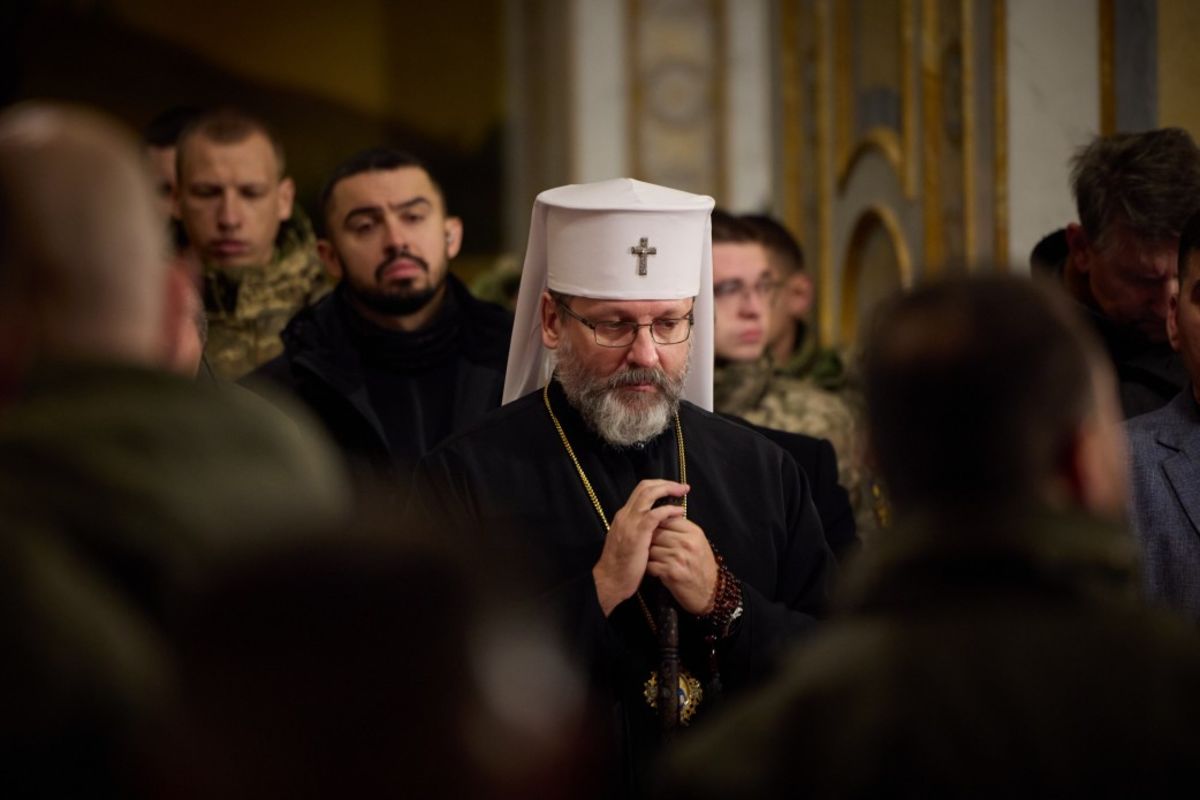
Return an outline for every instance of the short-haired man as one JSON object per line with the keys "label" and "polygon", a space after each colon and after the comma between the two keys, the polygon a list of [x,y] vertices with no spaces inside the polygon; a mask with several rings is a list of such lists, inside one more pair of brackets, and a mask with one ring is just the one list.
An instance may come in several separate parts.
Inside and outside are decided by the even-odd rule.
{"label": "short-haired man", "polygon": [[717,209],[712,219],[715,331],[714,407],[718,412],[739,417],[755,425],[829,440],[836,451],[840,484],[849,492],[859,534],[866,538],[881,526],[882,500],[864,466],[857,414],[842,397],[809,381],[778,375],[766,347],[774,313],[773,304],[779,286],[762,230],[744,218]]}
{"label": "short-haired man", "polygon": [[1120,397],[1126,418],[1159,408],[1178,393],[1188,378],[1179,360],[1167,343],[1166,321],[1169,298],[1177,288],[1176,266],[1179,235],[1184,223],[1200,205],[1200,150],[1187,132],[1176,127],[1137,133],[1098,137],[1075,155],[1070,176],[1080,222],[1066,226],[1068,253],[1062,276],[1067,291],[1087,309],[1105,344],[1116,370]]}
{"label": "short-haired man", "polygon": [[178,139],[185,128],[204,113],[199,108],[179,106],[167,109],[153,118],[142,131],[142,142],[169,232],[174,251],[172,266],[193,285],[186,299],[189,313],[180,319],[178,334],[181,345],[171,369],[181,374],[205,380],[213,379],[212,369],[203,354],[207,336],[207,317],[200,292],[202,268],[198,254],[189,244],[181,223],[175,218],[177,171],[176,160]]}
{"label": "short-haired man", "polygon": [[[532,591],[556,606],[601,699],[599,707],[615,710],[602,740],[615,736],[623,767],[609,778],[627,794],[643,785],[664,724],[671,727],[711,708],[721,686],[731,694],[754,683],[778,648],[809,627],[822,606],[833,563],[804,481],[793,460],[762,436],[704,410],[711,403],[712,321],[709,221],[712,199],[627,179],[549,189],[536,200],[510,352],[503,407],[426,456],[418,477],[421,498],[433,516],[459,535],[482,535],[528,552],[543,569]],[[655,710],[679,700],[679,715]]]}
{"label": "short-haired man", "polygon": [[164,110],[147,123],[142,132],[143,145],[151,168],[157,194],[161,202],[166,218],[174,216],[178,175],[176,160],[178,139],[188,125],[204,114],[203,110],[187,106],[176,106]]}
{"label": "short-haired man", "polygon": [[203,293],[209,320],[209,336],[206,355],[218,377],[236,379],[283,351],[279,335],[289,319],[301,308],[317,300],[328,290],[328,280],[315,251],[311,227],[294,202],[295,186],[287,174],[282,144],[264,122],[232,108],[209,112],[189,124],[177,140],[177,214],[203,265]]}
{"label": "short-haired man", "polygon": [[1146,592],[1150,600],[1184,614],[1194,622],[1200,622],[1200,405],[1200,247],[1200,212],[1187,221],[1180,239],[1178,263],[1179,292],[1170,298],[1167,325],[1170,344],[1180,355],[1191,382],[1161,409],[1134,418],[1127,423],[1132,460],[1132,492],[1131,517],[1140,540]]}
{"label": "short-haired man", "polygon": [[1191,629],[1138,603],[1135,546],[1120,523],[1125,487],[1125,452],[1111,367],[1094,336],[1066,298],[1022,278],[989,276],[930,284],[882,306],[866,350],[865,378],[872,445],[895,506],[896,526],[852,566],[841,584],[840,613],[801,647],[771,685],[680,748],[667,798],[878,797],[900,793],[944,797],[1048,797],[1171,793],[1198,780],[1200,645]]}
{"label": "short-haired man", "polygon": [[739,219],[755,231],[757,239],[765,248],[777,288],[770,309],[767,336],[767,350],[777,371],[790,377],[804,378],[815,377],[820,385],[839,385],[843,377],[840,361],[834,351],[824,351],[817,347],[816,337],[810,330],[809,322],[814,302],[814,285],[806,267],[803,249],[783,224],[768,213],[742,214]]}
{"label": "short-haired man", "polygon": [[448,268],[463,242],[463,221],[449,213],[444,193],[428,169],[412,155],[391,149],[371,149],[352,156],[336,169],[320,195],[326,235],[317,244],[328,271],[339,281],[336,290],[317,304],[298,313],[283,333],[284,353],[255,372],[250,382],[263,378],[294,393],[315,412],[351,459],[372,467],[374,472],[407,474],[418,459],[449,434],[472,423],[500,404],[512,315],[497,305],[476,300]]}

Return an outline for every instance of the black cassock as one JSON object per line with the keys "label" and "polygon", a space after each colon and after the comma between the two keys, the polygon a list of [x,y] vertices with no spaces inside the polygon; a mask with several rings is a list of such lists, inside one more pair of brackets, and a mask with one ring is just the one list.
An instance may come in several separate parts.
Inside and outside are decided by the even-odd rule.
{"label": "black cassock", "polygon": [[[447,440],[424,459],[418,472],[418,495],[425,512],[460,536],[476,536],[527,561],[539,583],[532,590],[559,614],[569,645],[588,671],[594,688],[613,713],[614,750],[622,760],[620,793],[637,792],[647,778],[647,766],[659,746],[658,719],[643,697],[643,687],[659,658],[655,636],[636,597],[621,603],[607,619],[600,608],[591,571],[601,553],[605,530],[545,406],[541,389],[490,413],[480,424]],[[732,636],[717,645],[717,661],[726,696],[759,682],[780,648],[808,629],[824,607],[835,567],[804,477],[788,454],[759,434],[683,402],[679,412],[686,452],[689,519],[702,528],[743,588],[744,611]],[[680,479],[674,425],[642,447],[614,448],[597,437],[569,404],[557,382],[550,383],[551,405],[610,522],[642,478]],[[680,611],[680,648],[683,667],[707,686],[711,677],[706,625]],[[720,702],[706,695],[693,726]],[[643,584],[642,596],[653,607],[653,578]]]}

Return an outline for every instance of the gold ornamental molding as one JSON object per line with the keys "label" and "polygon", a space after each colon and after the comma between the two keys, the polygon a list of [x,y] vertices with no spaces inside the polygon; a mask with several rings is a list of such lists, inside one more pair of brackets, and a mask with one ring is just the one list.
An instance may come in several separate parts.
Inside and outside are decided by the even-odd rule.
{"label": "gold ornamental molding", "polygon": [[859,139],[850,153],[846,156],[838,178],[838,192],[843,191],[858,162],[868,153],[879,152],[893,168],[897,175],[904,175],[905,163],[902,144],[894,129],[878,126],[866,131]]}
{"label": "gold ornamental molding", "polygon": [[1006,0],[992,0],[993,104],[994,128],[993,177],[994,194],[993,203],[994,258],[996,270],[1009,271],[1008,156],[1007,39],[1007,15]]}
{"label": "gold ornamental molding", "polygon": [[838,167],[837,184],[843,188],[857,163],[867,152],[879,152],[892,165],[900,179],[906,196],[913,199],[917,191],[917,176],[914,163],[916,140],[916,108],[914,59],[915,23],[914,0],[898,0],[900,26],[897,32],[900,76],[900,129],[873,128],[856,137],[855,112],[856,88],[854,84],[854,32],[853,3],[842,0],[835,3],[833,13],[836,77],[834,85],[836,163]]}
{"label": "gold ornamental molding", "polygon": [[894,253],[901,286],[905,288],[911,288],[914,279],[911,255],[903,230],[897,217],[891,209],[881,205],[871,205],[860,214],[854,226],[847,249],[841,300],[841,343],[853,343],[858,331],[858,299],[864,263],[863,256],[868,237],[877,224],[886,233]]}
{"label": "gold ornamental molding", "polygon": [[973,7],[975,0],[961,0],[962,92],[961,100],[963,117],[962,169],[963,177],[964,258],[969,271],[977,264],[976,195],[976,138],[975,61],[976,57]]}
{"label": "gold ornamental molding", "polygon": [[779,0],[779,72],[782,118],[782,142],[781,165],[784,184],[781,195],[783,220],[804,247],[809,247],[810,239],[805,223],[804,182],[807,177],[804,172],[802,152],[803,144],[803,123],[807,112],[804,95],[800,35],[801,17],[800,0]]}
{"label": "gold ornamental molding", "polygon": [[1115,24],[1114,0],[1099,0],[1098,6],[1099,28],[1099,46],[1100,134],[1107,136],[1116,132],[1116,104],[1114,80]]}
{"label": "gold ornamental molding", "polygon": [[940,46],[938,8],[939,0],[922,0],[921,65],[922,93],[922,205],[924,228],[923,275],[935,276],[943,270],[946,260],[945,227],[942,200],[941,161],[942,153],[942,112]]}
{"label": "gold ornamental molding", "polygon": [[818,318],[821,343],[836,343],[833,310],[834,286],[833,233],[834,179],[832,168],[834,158],[832,104],[830,95],[834,92],[832,65],[828,44],[831,23],[830,0],[815,0],[813,21],[815,31],[817,78],[813,106],[816,111],[816,156],[815,163],[818,205],[817,212],[818,236],[819,291],[820,299]]}

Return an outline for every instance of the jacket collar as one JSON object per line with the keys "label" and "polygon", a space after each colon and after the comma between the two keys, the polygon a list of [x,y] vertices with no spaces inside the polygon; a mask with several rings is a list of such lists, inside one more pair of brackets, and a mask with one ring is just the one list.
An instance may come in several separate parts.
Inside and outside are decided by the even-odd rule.
{"label": "jacket collar", "polygon": [[740,362],[723,360],[717,363],[714,373],[714,407],[718,412],[742,416],[759,407],[771,384],[773,373],[773,367],[769,357],[765,355],[754,361]]}
{"label": "jacket collar", "polygon": [[993,515],[981,514],[978,509],[957,513],[943,511],[912,516],[850,566],[838,599],[842,610],[868,611],[945,604],[947,596],[1007,588],[1039,589],[1060,594],[1137,597],[1137,544],[1122,526],[1075,512],[1058,512],[1040,506]]}
{"label": "jacket collar", "polygon": [[1156,442],[1171,449],[1195,455],[1200,461],[1200,409],[1193,393],[1193,388],[1191,383],[1165,406],[1161,412],[1165,417],[1156,428]]}

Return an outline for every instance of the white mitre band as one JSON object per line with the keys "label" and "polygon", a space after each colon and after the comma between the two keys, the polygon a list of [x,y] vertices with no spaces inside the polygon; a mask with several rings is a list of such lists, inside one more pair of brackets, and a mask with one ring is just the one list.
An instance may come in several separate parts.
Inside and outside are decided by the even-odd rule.
{"label": "white mitre band", "polygon": [[706,409],[712,409],[713,332],[712,277],[710,214],[715,203],[711,198],[625,178],[587,184],[569,185],[544,191],[535,199],[509,355],[503,400],[506,404],[545,384],[553,370],[553,353],[544,348],[541,338],[540,297],[547,288],[579,297],[622,300],[672,300],[695,296],[691,365],[682,397]]}

